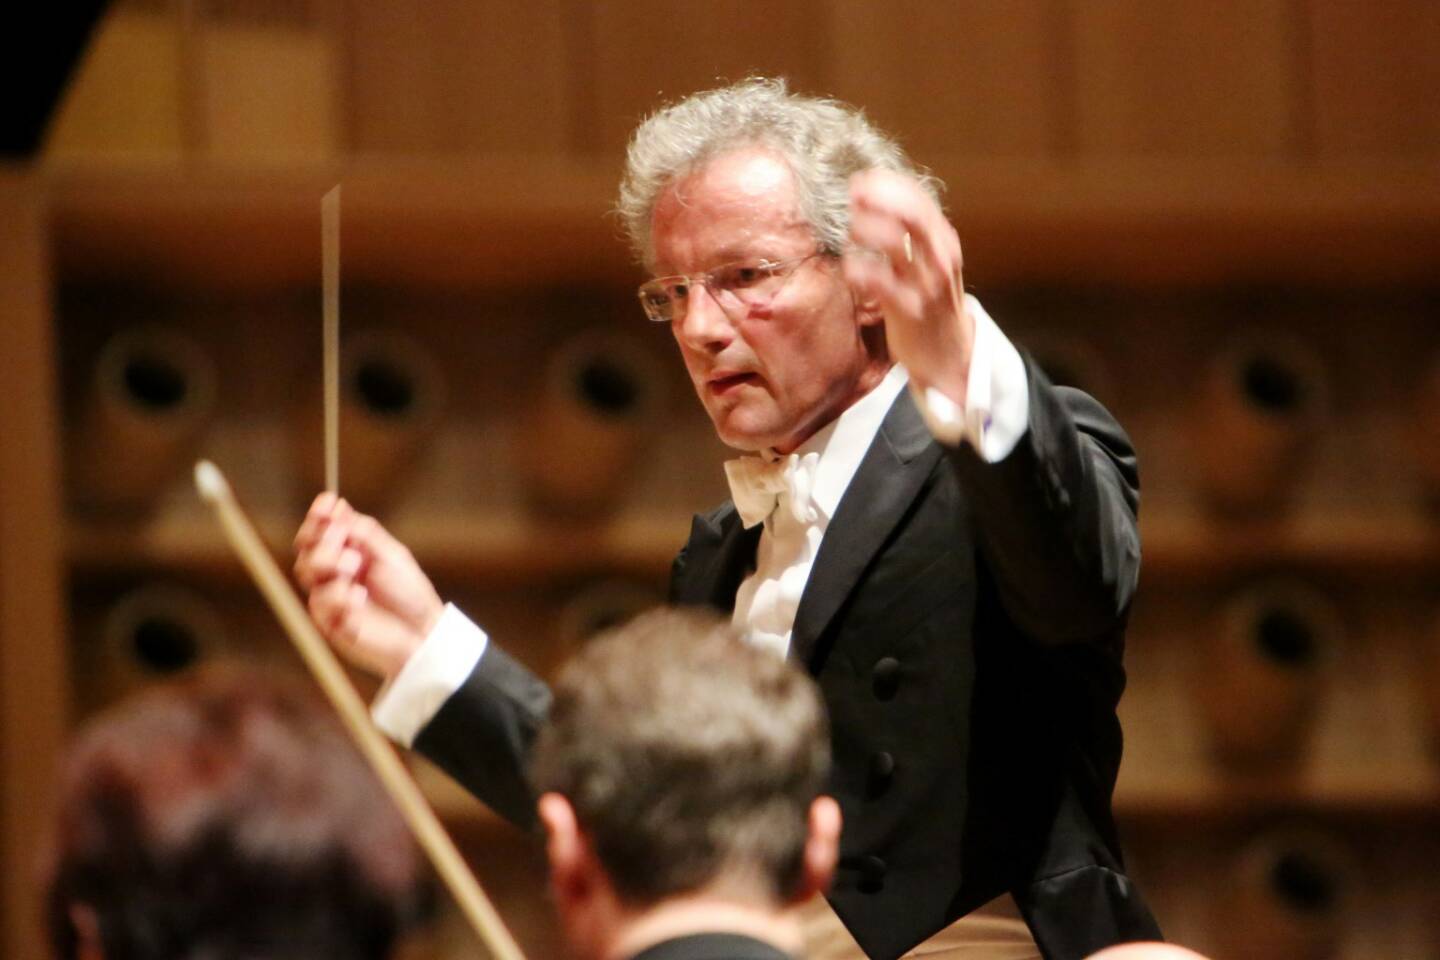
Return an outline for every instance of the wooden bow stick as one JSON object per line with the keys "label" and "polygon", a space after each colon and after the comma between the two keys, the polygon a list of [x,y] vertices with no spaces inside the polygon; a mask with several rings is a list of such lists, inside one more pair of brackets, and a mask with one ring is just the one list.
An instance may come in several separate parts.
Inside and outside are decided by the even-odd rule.
{"label": "wooden bow stick", "polygon": [[194,479],[201,497],[214,508],[230,544],[271,607],[367,761],[381,781],[477,935],[496,960],[525,960],[524,956],[405,766],[372,722],[365,705],[241,507],[221,471],[210,461],[197,462]]}

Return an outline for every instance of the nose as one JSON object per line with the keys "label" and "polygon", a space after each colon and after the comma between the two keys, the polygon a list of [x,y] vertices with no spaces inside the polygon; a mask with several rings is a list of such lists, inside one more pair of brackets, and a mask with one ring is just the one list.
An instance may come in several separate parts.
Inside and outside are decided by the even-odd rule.
{"label": "nose", "polygon": [[674,336],[685,346],[698,351],[717,352],[729,343],[735,333],[732,322],[716,297],[705,284],[695,284],[691,289],[682,314],[673,327]]}

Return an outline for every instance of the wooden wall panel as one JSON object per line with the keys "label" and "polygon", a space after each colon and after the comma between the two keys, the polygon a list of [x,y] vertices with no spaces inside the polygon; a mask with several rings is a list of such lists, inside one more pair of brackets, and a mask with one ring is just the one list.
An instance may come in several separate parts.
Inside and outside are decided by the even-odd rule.
{"label": "wooden wall panel", "polygon": [[1423,0],[1389,0],[1360,4],[1345,0],[1312,0],[1310,14],[1311,51],[1316,149],[1323,155],[1363,153],[1435,156],[1440,151],[1440,4]]}
{"label": "wooden wall panel", "polygon": [[421,5],[354,1],[346,3],[340,18],[348,39],[347,99],[350,148],[355,151],[417,154],[562,152],[568,137],[567,62],[562,0],[540,0],[522,5],[488,0],[439,0]]}
{"label": "wooden wall panel", "polygon": [[1287,153],[1293,145],[1297,95],[1295,23],[1288,0],[1239,0],[1199,4],[1173,0],[1115,0],[1099,3],[1072,0],[1076,81],[1077,140],[1081,153],[1108,155],[1129,154],[1195,157],[1271,157]]}
{"label": "wooden wall panel", "polygon": [[181,52],[182,44],[178,19],[168,11],[118,5],[96,25],[89,48],[79,63],[48,130],[45,152],[51,158],[161,161],[178,159],[184,147]]}
{"label": "wooden wall panel", "polygon": [[[441,586],[530,664],[548,672],[568,648],[559,624],[589,615],[583,598],[658,588],[694,509],[724,497],[719,447],[662,329],[639,321],[614,224],[603,217],[624,143],[638,117],[667,100],[754,72],[786,74],[798,89],[850,98],[903,137],[920,160],[950,174],[981,296],[1013,339],[1093,386],[1134,436],[1144,471],[1146,570],[1130,637],[1126,764],[1117,798],[1138,879],[1170,935],[1217,952],[1229,918],[1219,912],[1235,855],[1261,827],[1297,814],[1332,822],[1364,857],[1364,893],[1337,957],[1434,954],[1434,800],[1440,781],[1422,654],[1434,643],[1437,521],[1423,509],[1411,404],[1438,351],[1434,270],[1440,199],[1423,164],[1440,142],[1437,21],[1432,0],[1057,1],[634,0],[630,2],[438,0],[421,10],[355,0],[184,0],[243,20],[251,10],[325,8],[342,88],[340,158],[346,166],[347,315],[356,327],[401,328],[433,351],[451,395],[436,433],[379,510]],[[48,179],[63,299],[53,331],[66,357],[138,317],[184,322],[217,358],[225,392],[205,450],[226,468],[280,554],[310,493],[296,468],[293,383],[316,371],[314,201],[333,181],[306,167],[283,175],[243,167],[165,172],[65,171]],[[66,699],[109,591],[154,577],[216,591],[242,637],[271,628],[212,523],[177,473],[144,521],[92,517],[56,504],[54,369],[10,360],[52,355],[37,205],[0,183],[0,207],[23,227],[0,241],[0,291],[25,290],[25,323],[0,327],[0,396],[10,398],[0,462],[0,836],[12,874],[0,883],[6,956],[34,957],[29,877],[10,851],[31,844],[41,783],[33,757],[58,750]],[[1238,777],[1215,757],[1194,699],[1215,611],[1246,587],[1270,578],[1297,579],[1331,597],[1348,628],[1293,770]],[[564,523],[538,509],[515,465],[531,395],[553,350],[590,325],[633,333],[660,356],[665,407],[652,444],[604,522]],[[1196,494],[1197,443],[1195,395],[1211,354],[1251,327],[1277,327],[1315,343],[1334,400],[1312,456],[1295,464],[1296,489],[1275,523],[1220,518]],[[516,924],[533,956],[554,955],[553,932],[528,838],[491,839],[487,820],[451,807],[450,820],[473,827],[467,846]],[[121,72],[112,79],[116,116],[168,116],[179,157],[190,108],[215,92]],[[60,534],[67,535],[73,646],[66,648],[56,585]],[[191,54],[178,0],[145,0],[177,39],[176,64]]]}
{"label": "wooden wall panel", "polygon": [[193,85],[203,147],[210,156],[227,161],[302,164],[333,159],[339,145],[338,56],[334,38],[317,25],[224,22],[204,24],[194,36],[196,69],[202,74]]}
{"label": "wooden wall panel", "polygon": [[1067,75],[1062,38],[1063,12],[1055,0],[1019,0],[1001,5],[979,0],[943,4],[914,0],[879,4],[863,0],[835,0],[832,10],[832,70],[829,93],[863,107],[882,128],[897,135],[920,162],[928,155],[1045,155],[1054,149],[1061,135],[1060,94]]}
{"label": "wooden wall panel", "polygon": [[53,776],[67,722],[69,672],[63,633],[60,560],[63,541],[58,499],[58,425],[51,331],[50,282],[43,194],[34,176],[0,167],[0,313],[0,410],[4,410],[0,458],[0,791],[0,862],[5,865],[0,881],[0,955],[17,958],[46,956],[37,925],[41,900],[33,880],[37,854],[53,810]]}
{"label": "wooden wall panel", "polygon": [[[1402,816],[1373,820],[1340,812],[1269,815],[1256,811],[1236,817],[1171,816],[1121,825],[1128,871],[1144,894],[1168,939],[1220,960],[1292,960],[1321,957],[1337,960],[1434,958],[1437,946],[1434,904],[1419,878],[1431,878],[1440,845],[1431,826]],[[1338,852],[1343,860],[1327,891],[1320,874],[1304,889],[1292,885],[1307,874],[1294,870],[1271,877],[1272,896],[1266,898],[1244,861],[1277,840],[1300,840],[1293,849],[1302,853]],[[1268,908],[1268,922],[1256,923],[1255,907]],[[1290,943],[1274,942],[1289,935]]]}
{"label": "wooden wall panel", "polygon": [[662,104],[689,93],[755,74],[787,76],[796,90],[823,92],[826,26],[820,5],[812,0],[776,4],[770,0],[719,0],[701,5],[677,0],[640,0],[620,4],[576,4],[575,16],[588,18],[589,46],[595,74],[581,85],[588,89],[588,102],[582,103],[580,142],[584,151],[608,160],[619,156],[638,120]]}

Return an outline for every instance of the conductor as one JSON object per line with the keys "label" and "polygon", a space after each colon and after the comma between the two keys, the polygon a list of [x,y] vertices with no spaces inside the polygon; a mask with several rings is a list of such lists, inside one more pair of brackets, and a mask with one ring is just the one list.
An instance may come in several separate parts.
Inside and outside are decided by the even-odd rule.
{"label": "conductor", "polygon": [[[853,106],[791,93],[781,80],[755,79],[681,99],[645,120],[632,136],[618,207],[636,254],[652,276],[638,291],[644,318],[669,326],[693,386],[722,441],[745,454],[725,465],[733,498],[696,519],[672,569],[671,601],[720,609],[757,644],[800,663],[817,679],[830,715],[835,768],[831,786],[845,820],[835,884],[808,942],[849,942],[848,955],[891,960],[924,943],[927,956],[966,956],[978,937],[965,915],[1008,893],[1024,921],[1014,956],[1080,957],[1117,942],[1158,939],[1159,931],[1124,868],[1110,807],[1122,749],[1116,706],[1124,685],[1123,638],[1140,566],[1137,465],[1128,435],[1088,394],[1055,385],[964,288],[960,239],[938,203],[938,185]],[[373,711],[392,737],[428,755],[503,814],[528,823],[534,805],[524,763],[550,702],[548,690],[457,609],[443,603],[406,548],[344,501],[322,494],[297,532],[295,572],[322,632],[350,660],[389,680]]]}

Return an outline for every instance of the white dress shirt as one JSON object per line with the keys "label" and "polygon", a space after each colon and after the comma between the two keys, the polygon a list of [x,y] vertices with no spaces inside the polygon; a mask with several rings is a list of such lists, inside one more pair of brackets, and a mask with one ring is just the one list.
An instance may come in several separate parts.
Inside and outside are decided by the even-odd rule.
{"label": "white dress shirt", "polygon": [[809,510],[799,512],[809,520],[804,523],[790,506],[790,493],[781,493],[779,505],[764,521],[756,553],[756,567],[739,585],[731,622],[754,643],[786,656],[799,603],[828,524],[890,407],[908,379],[905,369],[896,364],[877,386],[802,444],[795,452],[796,456],[818,455],[809,496]]}
{"label": "white dress shirt", "polygon": [[[957,404],[935,388],[910,381],[905,370],[897,364],[877,386],[803,444],[797,454],[819,453],[813,482],[811,522],[802,524],[791,510],[776,510],[766,522],[757,548],[756,569],[743,581],[737,593],[733,622],[755,642],[784,655],[788,650],[795,613],[828,524],[898,392],[908,383],[926,425],[938,441],[953,446],[966,441],[989,463],[1005,459],[1019,441],[1028,426],[1028,379],[1020,354],[973,296],[965,295],[966,306],[976,325],[965,403]],[[376,723],[395,741],[407,747],[476,667],[488,644],[488,635],[453,605],[448,603],[435,628],[392,680],[381,689],[371,709]]]}

